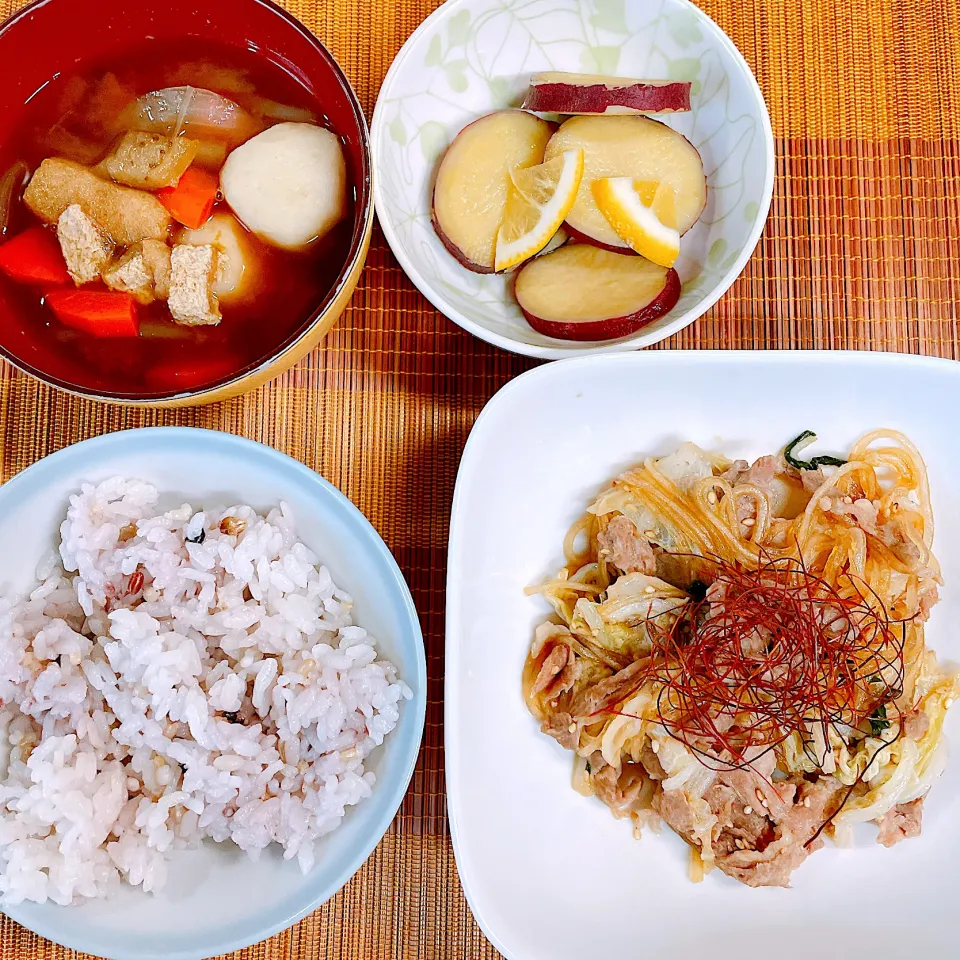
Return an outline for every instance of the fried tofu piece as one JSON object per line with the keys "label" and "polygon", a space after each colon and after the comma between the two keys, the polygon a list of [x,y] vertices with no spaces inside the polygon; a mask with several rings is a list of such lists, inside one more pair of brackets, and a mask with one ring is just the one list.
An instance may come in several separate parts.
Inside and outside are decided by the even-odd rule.
{"label": "fried tofu piece", "polygon": [[169,246],[162,241],[149,239],[130,247],[124,255],[106,267],[102,274],[103,282],[111,289],[130,294],[141,304],[146,305],[158,299],[167,299],[170,289],[171,255]]}
{"label": "fried tofu piece", "polygon": [[98,279],[102,270],[112,257],[114,252],[114,244],[100,230],[91,218],[87,216],[77,203],[66,208],[57,221],[57,235],[69,274],[78,286]]}
{"label": "fried tofu piece", "polygon": [[171,252],[171,275],[168,305],[175,322],[185,325],[214,325],[220,323],[221,315],[218,299],[212,290],[219,273],[219,254],[213,245],[197,245],[177,244]]}
{"label": "fried tofu piece", "polygon": [[56,224],[67,207],[77,204],[102,232],[118,245],[127,246],[145,239],[166,239],[172,219],[161,203],[150,194],[101,179],[88,168],[72,161],[56,158],[45,159],[34,173],[24,194],[24,202],[33,213],[46,223]]}
{"label": "fried tofu piece", "polygon": [[198,146],[196,142],[184,137],[172,137],[138,131],[129,131],[97,168],[118,183],[142,189],[153,190],[175,185],[197,155]]}
{"label": "fried tofu piece", "polygon": [[155,292],[158,299],[165,300],[169,298],[171,279],[171,248],[163,241],[151,239],[143,241],[141,248],[144,264],[151,274],[153,278]]}

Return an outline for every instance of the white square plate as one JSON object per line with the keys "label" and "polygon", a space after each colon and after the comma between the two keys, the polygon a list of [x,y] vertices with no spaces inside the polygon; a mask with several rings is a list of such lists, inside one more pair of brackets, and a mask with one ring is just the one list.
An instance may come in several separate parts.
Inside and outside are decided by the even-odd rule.
{"label": "white square plate", "polygon": [[[521,699],[521,669],[535,626],[550,612],[546,602],[523,591],[562,567],[562,537],[599,489],[623,469],[647,455],[667,454],[685,439],[745,460],[774,451],[805,429],[817,431],[823,451],[842,452],[867,429],[901,428],[918,444],[929,465],[937,527],[935,546],[947,585],[929,624],[928,641],[944,659],[960,659],[960,640],[951,625],[960,621],[960,451],[955,411],[960,410],[960,367],[952,362],[894,355],[830,353],[661,352],[568,360],[535,369],[506,386],[483,411],[466,446],[457,483],[450,534],[446,651],[446,767],[450,817],[459,872],[471,907],[486,935],[509,960],[710,956],[711,960],[739,960],[774,943],[777,960],[946,956],[955,949],[960,926],[951,881],[960,857],[960,757],[952,760],[925,805],[923,836],[889,849],[878,846],[868,825],[844,851],[829,844],[798,869],[791,889],[749,889],[715,871],[701,885],[689,882],[686,845],[668,829],[633,840],[630,822],[615,820],[599,800],[581,797],[570,788],[571,755],[540,731]],[[957,717],[946,728],[957,738]]]}

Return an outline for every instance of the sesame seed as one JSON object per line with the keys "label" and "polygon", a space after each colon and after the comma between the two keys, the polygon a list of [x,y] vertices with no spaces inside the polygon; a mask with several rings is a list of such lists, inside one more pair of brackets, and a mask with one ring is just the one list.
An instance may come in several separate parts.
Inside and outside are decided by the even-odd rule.
{"label": "sesame seed", "polygon": [[644,593],[649,594],[653,594],[656,592],[656,588],[652,585],[649,585],[645,587]]}
{"label": "sesame seed", "polygon": [[752,814],[753,812],[753,807],[748,805],[744,807],[744,814],[748,816]]}
{"label": "sesame seed", "polygon": [[577,728],[577,727],[576,723],[571,723],[568,727],[568,732],[572,733],[576,732]]}
{"label": "sesame seed", "polygon": [[948,709],[953,706],[954,702],[954,698],[950,697],[945,700],[944,705],[946,709]]}
{"label": "sesame seed", "polygon": [[768,803],[766,799],[763,799],[761,802],[762,807],[766,809],[767,807],[768,809]]}
{"label": "sesame seed", "polygon": [[634,839],[639,840],[641,839],[641,829],[639,825],[635,825],[633,831],[633,835]]}
{"label": "sesame seed", "polygon": [[803,806],[806,808],[810,808],[811,804],[811,802],[809,797],[805,797],[802,802]]}
{"label": "sesame seed", "polygon": [[558,700],[555,699],[551,701],[551,706],[555,708],[558,706]]}
{"label": "sesame seed", "polygon": [[743,840],[738,837],[735,842],[737,848],[741,850],[745,849],[745,844]]}
{"label": "sesame seed", "polygon": [[707,499],[710,504],[716,504],[717,500],[717,496],[714,490],[710,490],[707,496]]}
{"label": "sesame seed", "polygon": [[659,753],[660,745],[658,741],[652,741],[651,748],[654,754]]}
{"label": "sesame seed", "polygon": [[756,788],[755,791],[755,795],[758,801],[762,801],[763,799],[763,795],[759,789],[760,788]]}
{"label": "sesame seed", "polygon": [[756,521],[753,517],[748,517],[742,521],[743,525],[747,527],[751,527],[755,525]]}
{"label": "sesame seed", "polygon": [[656,535],[656,531],[651,529],[644,531],[644,536],[650,539],[654,538]]}
{"label": "sesame seed", "polygon": [[133,777],[127,777],[126,783],[128,790],[132,792],[136,792],[140,788],[140,784],[138,780]]}
{"label": "sesame seed", "polygon": [[853,503],[853,500],[851,496],[845,496],[842,498],[842,502],[849,505]]}
{"label": "sesame seed", "polygon": [[831,508],[831,502],[829,497],[823,496],[819,501],[819,505],[822,510],[827,511]]}

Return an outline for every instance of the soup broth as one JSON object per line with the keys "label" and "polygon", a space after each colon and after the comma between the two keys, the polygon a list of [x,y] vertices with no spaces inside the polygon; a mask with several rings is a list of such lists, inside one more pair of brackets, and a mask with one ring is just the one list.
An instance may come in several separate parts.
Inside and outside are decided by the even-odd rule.
{"label": "soup broth", "polygon": [[[348,168],[344,217],[327,234],[299,249],[282,249],[244,229],[251,283],[243,299],[224,301],[219,324],[188,326],[173,322],[168,304],[162,299],[137,307],[139,335],[106,338],[63,324],[51,310],[44,287],[18,283],[0,273],[0,299],[13,307],[0,311],[0,342],[17,361],[71,386],[107,396],[159,397],[208,385],[255,367],[296,336],[333,287],[349,256],[355,195]],[[31,174],[49,157],[62,157],[96,169],[128,128],[131,102],[153,91],[187,86],[217,93],[256,117],[259,130],[284,122],[308,122],[329,128],[320,103],[286,71],[252,52],[200,40],[188,42],[152,43],[80,74],[58,76],[30,100],[15,136],[0,146],[0,176],[24,163]],[[17,182],[0,243],[39,223],[22,199],[22,182]],[[205,141],[193,164],[217,177],[224,158],[238,143],[221,143]],[[213,213],[233,215],[220,192]],[[95,280],[80,289],[107,291],[102,281]]]}

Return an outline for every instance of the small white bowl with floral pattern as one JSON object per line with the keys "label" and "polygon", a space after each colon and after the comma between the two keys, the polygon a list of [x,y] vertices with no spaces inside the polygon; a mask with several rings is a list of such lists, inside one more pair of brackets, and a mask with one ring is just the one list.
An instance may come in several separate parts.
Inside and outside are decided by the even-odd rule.
{"label": "small white bowl with floral pattern", "polygon": [[[488,342],[517,353],[548,359],[592,353],[630,350],[656,343],[694,322],[726,292],[747,263],[762,232],[771,200],[775,161],[771,122],[759,86],[739,51],[714,22],[688,0],[447,0],[407,40],[391,67],[381,88],[372,123],[375,204],[384,234],[405,272],[436,308],[465,329]],[[708,183],[708,204],[698,224],[684,236],[677,268],[683,287],[675,309],[629,336],[617,340],[585,343],[554,339],[537,333],[527,324],[513,296],[511,277],[471,273],[445,250],[431,224],[431,191],[436,167],[446,147],[463,127],[482,115],[521,104],[531,75],[544,70],[692,81],[692,112],[658,117],[688,138],[702,155]]]}

